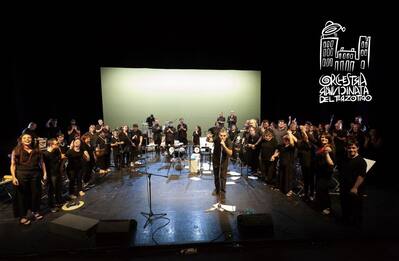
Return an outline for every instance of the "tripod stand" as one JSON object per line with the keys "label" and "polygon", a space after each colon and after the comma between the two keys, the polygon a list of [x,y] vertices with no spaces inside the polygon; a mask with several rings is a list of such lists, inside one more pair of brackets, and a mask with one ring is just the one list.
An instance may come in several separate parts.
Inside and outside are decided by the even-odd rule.
{"label": "tripod stand", "polygon": [[155,174],[147,173],[147,182],[148,198],[149,208],[149,212],[141,212],[141,213],[145,218],[146,216],[146,221],[144,227],[144,228],[148,227],[146,226],[152,222],[152,220],[163,217],[167,215],[166,213],[162,213],[154,214],[152,210],[152,200],[151,177],[152,175],[157,176],[166,177],[164,176]]}

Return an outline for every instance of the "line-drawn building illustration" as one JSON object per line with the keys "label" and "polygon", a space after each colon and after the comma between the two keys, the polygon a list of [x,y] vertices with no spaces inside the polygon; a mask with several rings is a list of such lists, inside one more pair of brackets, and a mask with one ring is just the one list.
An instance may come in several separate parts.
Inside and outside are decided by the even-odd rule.
{"label": "line-drawn building illustration", "polygon": [[335,71],[342,71],[351,72],[359,70],[363,70],[369,67],[370,57],[370,50],[371,36],[359,36],[357,51],[354,47],[349,50],[342,47],[338,50],[339,38],[337,35],[339,31],[345,32],[346,28],[337,23],[331,21],[327,21],[322,31],[320,41],[320,69],[327,68],[333,69]]}

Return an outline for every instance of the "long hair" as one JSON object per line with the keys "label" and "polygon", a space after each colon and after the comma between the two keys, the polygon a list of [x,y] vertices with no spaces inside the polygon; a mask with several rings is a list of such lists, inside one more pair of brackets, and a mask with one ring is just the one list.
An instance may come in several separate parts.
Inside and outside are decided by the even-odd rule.
{"label": "long hair", "polygon": [[[27,134],[22,134],[17,140],[17,144],[14,148],[13,150],[15,159],[17,163],[21,164],[25,164],[29,163],[33,155],[37,153],[40,153],[39,147],[34,145],[33,137],[31,135]],[[33,153],[30,153],[28,161],[23,161],[22,155],[24,148],[24,146],[22,142],[22,137],[26,135],[29,135],[32,139],[30,146],[31,146],[32,152]]]}

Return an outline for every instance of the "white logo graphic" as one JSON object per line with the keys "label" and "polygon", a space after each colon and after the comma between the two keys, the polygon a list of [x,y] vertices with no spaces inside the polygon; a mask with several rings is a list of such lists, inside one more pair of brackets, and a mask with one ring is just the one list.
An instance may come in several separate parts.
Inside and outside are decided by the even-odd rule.
{"label": "white logo graphic", "polygon": [[370,50],[371,36],[359,36],[357,50],[354,48],[349,49],[339,48],[339,41],[338,32],[345,32],[346,28],[337,23],[328,21],[322,31],[320,41],[320,70],[328,73],[320,76],[319,83],[321,87],[319,94],[319,103],[331,102],[360,101],[371,101],[372,97],[369,93],[367,86],[367,81],[365,76],[361,71],[369,68],[370,62]]}

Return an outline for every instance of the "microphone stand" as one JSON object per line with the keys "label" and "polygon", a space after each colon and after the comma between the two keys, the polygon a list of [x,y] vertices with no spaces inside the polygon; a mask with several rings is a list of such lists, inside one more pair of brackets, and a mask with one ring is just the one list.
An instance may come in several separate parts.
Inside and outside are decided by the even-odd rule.
{"label": "microphone stand", "polygon": [[166,176],[162,175],[149,173],[147,170],[147,162],[145,162],[145,173],[147,176],[147,188],[148,196],[149,212],[141,212],[141,216],[142,214],[145,218],[146,216],[146,221],[144,227],[142,228],[146,228],[148,224],[152,223],[152,221],[156,219],[161,218],[167,215],[166,213],[159,213],[155,214],[152,210],[152,196],[151,177],[152,175],[167,178]]}

